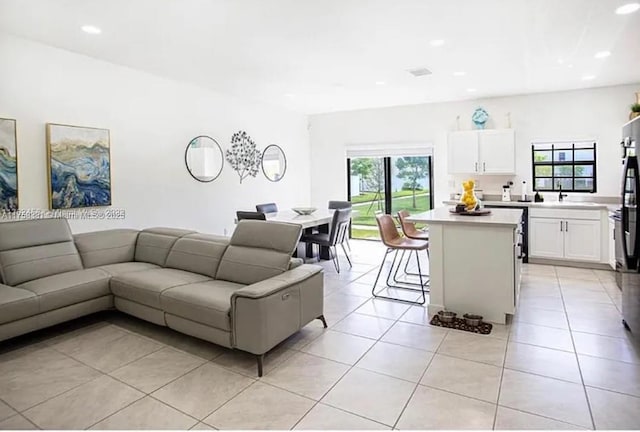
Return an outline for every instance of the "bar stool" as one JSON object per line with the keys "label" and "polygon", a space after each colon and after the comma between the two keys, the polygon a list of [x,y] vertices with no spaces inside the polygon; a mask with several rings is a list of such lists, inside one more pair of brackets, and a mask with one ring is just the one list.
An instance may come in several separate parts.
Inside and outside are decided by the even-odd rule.
{"label": "bar stool", "polygon": [[[429,241],[429,234],[428,229],[424,231],[422,230],[418,230],[413,222],[406,221],[410,214],[407,210],[400,210],[397,214],[401,227],[403,233],[406,237],[411,239]],[[408,271],[409,258],[405,265],[405,273],[410,275],[417,276],[417,273],[413,273]],[[426,250],[427,254],[427,257],[430,258],[428,245]],[[404,256],[404,252],[400,259],[401,263]]]}
{"label": "bar stool", "polygon": [[[392,216],[385,214],[377,214],[376,219],[382,241],[387,248],[381,264],[374,284],[372,290],[373,297],[386,299],[408,303],[424,305],[426,301],[425,295],[428,291],[427,286],[428,281],[424,281],[420,266],[420,262],[418,252],[424,250],[428,250],[428,241],[401,237]],[[391,266],[387,275],[386,282],[387,287],[421,292],[421,301],[412,301],[394,297],[384,296],[376,294],[376,287],[380,276],[388,255],[395,252]],[[396,280],[398,269],[401,265],[401,259],[396,269],[396,262],[400,251],[404,254],[408,251],[410,255],[413,251],[415,254],[418,271],[415,275],[419,277],[419,283],[416,283]],[[391,275],[395,267],[395,272],[393,277],[395,284],[391,284]],[[411,287],[416,286],[420,288]]]}

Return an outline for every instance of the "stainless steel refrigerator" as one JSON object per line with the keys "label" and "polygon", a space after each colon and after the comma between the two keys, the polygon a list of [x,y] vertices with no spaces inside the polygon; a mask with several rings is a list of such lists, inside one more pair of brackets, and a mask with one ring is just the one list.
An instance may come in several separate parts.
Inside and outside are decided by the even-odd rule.
{"label": "stainless steel refrigerator", "polygon": [[636,337],[640,337],[640,228],[638,224],[638,204],[640,200],[640,176],[638,160],[636,149],[640,144],[640,117],[638,117],[624,125],[622,146],[624,161],[624,169],[622,189],[622,202],[620,231],[616,233],[616,256],[619,284],[622,291],[622,303],[623,323]]}

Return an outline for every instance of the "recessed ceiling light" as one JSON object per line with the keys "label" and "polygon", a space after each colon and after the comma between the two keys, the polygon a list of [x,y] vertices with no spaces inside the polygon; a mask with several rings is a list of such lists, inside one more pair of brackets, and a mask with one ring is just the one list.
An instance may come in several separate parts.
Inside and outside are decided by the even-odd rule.
{"label": "recessed ceiling light", "polygon": [[294,98],[295,96],[295,94],[291,93],[288,93],[284,94],[285,97],[290,98]]}
{"label": "recessed ceiling light", "polygon": [[597,52],[594,56],[594,58],[599,59],[603,59],[610,56],[612,52],[608,51],[599,51],[601,52]]}
{"label": "recessed ceiling light", "polygon": [[445,41],[441,39],[430,40],[430,45],[434,47],[439,47],[444,45]]}
{"label": "recessed ceiling light", "polygon": [[457,71],[452,74],[457,77],[463,76],[467,73],[463,71]]}
{"label": "recessed ceiling light", "polygon": [[568,66],[567,64],[567,68],[573,68],[573,64],[569,64]]}
{"label": "recessed ceiling light", "polygon": [[582,80],[587,81],[589,81],[594,79],[597,77],[594,75],[586,75],[582,77]]}
{"label": "recessed ceiling light", "polygon": [[81,28],[81,30],[89,34],[99,34],[102,32],[100,28],[92,25],[83,25]]}
{"label": "recessed ceiling light", "polygon": [[386,82],[384,81],[377,81],[374,83],[378,86],[382,86],[386,84]]}
{"label": "recessed ceiling light", "polygon": [[616,9],[615,12],[616,14],[621,15],[629,14],[638,11],[640,8],[640,3],[629,3],[621,6]]}
{"label": "recessed ceiling light", "polygon": [[557,63],[562,65],[563,63],[564,65],[564,59],[560,58],[558,58],[557,61]]}
{"label": "recessed ceiling light", "polygon": [[467,91],[468,92],[472,93],[477,91],[477,89],[473,88],[468,88]]}

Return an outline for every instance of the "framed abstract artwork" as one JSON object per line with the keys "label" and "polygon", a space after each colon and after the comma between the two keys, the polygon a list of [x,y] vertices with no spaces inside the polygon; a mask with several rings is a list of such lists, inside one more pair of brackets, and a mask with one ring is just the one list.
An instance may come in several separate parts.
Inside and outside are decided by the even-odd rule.
{"label": "framed abstract artwork", "polygon": [[49,201],[51,209],[65,209],[111,205],[111,174],[110,141],[110,130],[48,123],[47,128],[47,140],[49,183]]}
{"label": "framed abstract artwork", "polygon": [[17,147],[16,120],[0,118],[0,212],[11,212],[18,209],[17,156]]}

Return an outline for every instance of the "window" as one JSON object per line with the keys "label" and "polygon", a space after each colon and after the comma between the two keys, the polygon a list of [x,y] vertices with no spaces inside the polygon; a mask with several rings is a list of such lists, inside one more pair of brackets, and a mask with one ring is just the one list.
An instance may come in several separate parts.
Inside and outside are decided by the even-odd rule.
{"label": "window", "polygon": [[536,143],[532,145],[533,186],[536,191],[595,192],[597,191],[596,170],[596,142],[579,142],[577,143]]}

